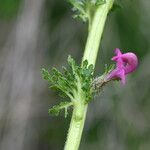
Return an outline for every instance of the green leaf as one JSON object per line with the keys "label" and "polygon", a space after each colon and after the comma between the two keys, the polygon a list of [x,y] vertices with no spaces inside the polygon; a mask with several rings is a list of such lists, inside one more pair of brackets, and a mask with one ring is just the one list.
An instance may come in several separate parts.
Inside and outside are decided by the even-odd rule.
{"label": "green leaf", "polygon": [[56,105],[49,109],[48,113],[49,111],[49,115],[50,114],[58,116],[60,112],[60,111],[64,109],[65,111],[65,119],[67,117],[68,113],[68,107],[72,106],[73,105],[72,102],[62,102],[58,105]]}
{"label": "green leaf", "polygon": [[[74,59],[70,56],[68,56],[68,61],[69,67],[68,69],[64,67],[62,69],[64,70],[61,72],[56,69],[57,68],[52,68],[51,72],[43,68],[42,71],[42,77],[50,83],[50,88],[51,88],[57,91],[61,97],[65,98],[69,97],[71,101],[76,101],[77,99],[75,98],[79,96],[79,94],[82,98],[81,99],[86,103],[87,103],[92,99],[93,95],[91,88],[92,84],[93,74],[94,69],[93,65],[89,65],[87,60],[84,61],[81,65],[77,65]],[[52,113],[58,115],[61,109],[64,108],[67,116],[67,108],[66,106],[70,103],[60,103],[60,105],[55,106],[48,111]]]}
{"label": "green leaf", "polygon": [[101,5],[106,3],[106,0],[97,0],[95,4],[97,5]]}
{"label": "green leaf", "polygon": [[73,15],[73,18],[81,19],[84,23],[85,22],[89,19],[90,20],[92,16],[92,14],[96,11],[97,7],[98,6],[106,3],[106,0],[67,0],[73,7],[73,9],[72,9],[75,13],[75,15]]}
{"label": "green leaf", "polygon": [[85,60],[83,62],[83,68],[87,68],[88,62],[89,61]]}
{"label": "green leaf", "polygon": [[42,72],[42,77],[44,80],[51,81],[51,77],[48,71],[49,70],[47,70],[43,68],[42,69],[41,74]]}
{"label": "green leaf", "polygon": [[76,65],[74,60],[69,54],[68,59],[68,63],[72,68],[73,71],[75,71],[76,67]]}

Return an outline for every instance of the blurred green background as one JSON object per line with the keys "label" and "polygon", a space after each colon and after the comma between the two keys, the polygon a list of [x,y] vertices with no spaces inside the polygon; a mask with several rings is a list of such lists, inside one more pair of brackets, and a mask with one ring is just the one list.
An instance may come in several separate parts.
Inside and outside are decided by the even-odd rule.
{"label": "blurred green background", "polygon": [[[62,65],[66,66],[67,55],[71,54],[79,64],[83,54],[87,33],[87,24],[74,20],[72,16],[71,6],[64,0],[0,0],[0,149],[3,150],[59,150],[63,149],[70,120],[71,115],[66,119],[62,115],[58,117],[48,116],[48,108],[59,103],[62,99],[54,92],[48,89],[48,83],[41,79],[41,67],[50,68],[53,66],[61,70]],[[131,51],[137,54],[139,61],[139,66],[137,71],[127,77],[127,83],[124,87],[118,82],[109,84],[99,96],[95,97],[89,106],[87,117],[81,143],[80,150],[150,150],[150,67],[150,45],[149,41],[150,37],[150,12],[150,0],[120,0],[119,2],[121,7],[110,13],[107,20],[96,65],[95,76],[102,74],[104,69],[104,65],[113,63],[110,60],[113,55],[113,51],[117,46],[124,52]]]}

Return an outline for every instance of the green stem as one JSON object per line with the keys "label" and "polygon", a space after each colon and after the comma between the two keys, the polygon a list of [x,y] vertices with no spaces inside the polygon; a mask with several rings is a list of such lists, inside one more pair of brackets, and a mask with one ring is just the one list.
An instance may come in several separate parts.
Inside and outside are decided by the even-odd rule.
{"label": "green stem", "polygon": [[[105,4],[99,6],[95,12],[92,21],[90,20],[89,28],[89,32],[85,49],[82,62],[87,59],[89,63],[89,64],[93,64],[95,66],[97,56],[101,38],[105,23],[107,16],[108,13],[113,4],[114,0],[107,0]],[[74,105],[74,107],[71,121],[70,126],[68,133],[67,139],[64,150],[78,150],[78,148],[80,144],[82,133],[85,121],[88,105],[83,103],[82,94],[79,96],[79,98]],[[81,90],[79,91],[82,93]]]}
{"label": "green stem", "polygon": [[99,6],[96,11],[92,21],[90,21],[89,28],[89,34],[88,36],[86,45],[83,57],[83,60],[88,60],[89,64],[93,64],[95,67],[95,64],[97,56],[100,43],[100,42],[102,35],[105,23],[107,16],[107,15],[113,4],[114,0],[107,0],[105,4]]}
{"label": "green stem", "polygon": [[65,150],[78,150],[78,149],[80,142],[83,129],[86,116],[87,109],[87,105],[85,105],[83,106],[81,111],[84,113],[80,115],[78,117],[76,113],[79,113],[80,114],[79,110],[77,109],[80,109],[76,107],[76,109],[74,106],[74,108],[71,121],[70,126],[68,133],[67,142],[66,140]]}

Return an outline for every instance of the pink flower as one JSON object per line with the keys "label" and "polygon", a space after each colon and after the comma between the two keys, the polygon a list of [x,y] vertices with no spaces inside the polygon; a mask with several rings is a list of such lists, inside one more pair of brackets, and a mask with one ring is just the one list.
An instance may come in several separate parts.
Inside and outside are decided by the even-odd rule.
{"label": "pink flower", "polygon": [[116,48],[115,52],[116,56],[115,56],[111,59],[116,62],[116,68],[111,72],[110,73],[107,77],[107,80],[120,79],[123,85],[125,84],[125,79],[126,75],[134,71],[135,70],[136,70],[138,64],[138,60],[136,55],[135,54],[130,52],[123,54],[121,53],[120,49]]}

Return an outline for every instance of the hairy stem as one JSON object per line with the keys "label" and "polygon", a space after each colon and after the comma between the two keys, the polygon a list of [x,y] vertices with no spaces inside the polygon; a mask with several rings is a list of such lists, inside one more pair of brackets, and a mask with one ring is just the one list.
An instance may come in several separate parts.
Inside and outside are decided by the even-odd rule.
{"label": "hairy stem", "polygon": [[[93,64],[95,66],[97,56],[101,38],[105,23],[107,16],[108,13],[113,4],[114,0],[106,0],[106,3],[102,5],[99,6],[95,12],[94,17],[93,15],[92,22],[90,19],[89,26],[89,32],[86,45],[85,47],[85,51],[83,57],[82,62],[87,59],[89,63],[89,64]],[[68,134],[67,139],[64,150],[78,150],[78,148],[80,144],[82,133],[86,116],[88,105],[88,104],[83,103],[83,98],[82,94],[81,94],[74,105],[73,114],[72,112],[72,117]]]}

